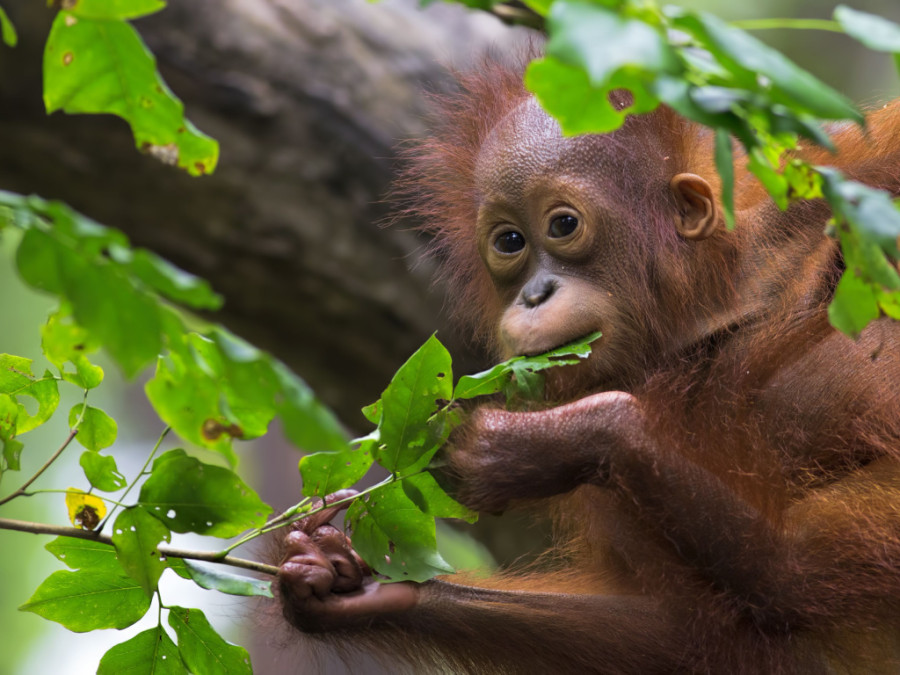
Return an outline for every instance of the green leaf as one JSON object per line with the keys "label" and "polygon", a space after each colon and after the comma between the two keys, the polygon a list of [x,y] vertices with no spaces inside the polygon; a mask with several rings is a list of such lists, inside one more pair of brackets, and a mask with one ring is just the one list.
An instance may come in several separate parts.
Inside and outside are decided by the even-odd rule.
{"label": "green leaf", "polygon": [[524,4],[531,9],[542,16],[546,16],[549,12],[554,0],[524,0]]}
{"label": "green leaf", "polygon": [[341,452],[324,452],[307,455],[300,459],[299,465],[304,496],[326,496],[341,488],[350,487],[364,476],[372,465],[375,440],[366,440],[355,447],[351,447]]}
{"label": "green leaf", "polygon": [[[659,103],[651,84],[660,76],[682,72],[682,65],[660,32],[643,21],[626,17],[597,3],[572,0],[558,1],[551,7],[548,22],[550,37],[546,49],[546,56],[531,63],[526,72],[526,85],[536,96],[544,108],[558,120],[564,133],[572,134],[608,132],[620,127],[626,115],[647,112],[654,109]],[[611,103],[609,95],[615,89],[628,89],[632,95],[632,103],[623,109]]]}
{"label": "green leaf", "polygon": [[319,451],[343,451],[347,449],[347,436],[334,414],[317,399],[307,384],[280,362],[275,362],[273,368],[280,386],[278,413],[282,423],[285,435],[298,447],[308,452]]}
{"label": "green leaf", "polygon": [[17,252],[17,263],[20,274],[29,285],[67,298],[71,302],[73,318],[107,349],[128,376],[133,376],[156,358],[162,347],[160,318],[157,300],[147,292],[137,289],[116,264],[95,254],[87,255],[71,243],[63,241],[64,235],[55,229],[49,232],[33,228],[27,230]]}
{"label": "green leaf", "polygon": [[0,36],[2,36],[3,42],[10,47],[16,47],[18,39],[15,28],[5,11],[0,6]]}
{"label": "green leaf", "polygon": [[86,569],[74,572],[64,571],[55,572],[42,583],[29,600],[18,609],[32,612],[52,621],[58,622],[70,630],[78,633],[107,628],[124,628],[133,624],[141,618],[150,607],[150,599],[136,582],[123,574],[112,574],[107,570]]}
{"label": "green leaf", "polygon": [[404,580],[425,581],[438,574],[453,572],[452,568],[442,559],[437,550],[434,518],[422,512],[405,493],[400,482],[393,482],[355,500],[348,510],[345,521],[350,524],[354,549],[380,574],[394,581]]}
{"label": "green leaf", "polygon": [[180,607],[170,607],[168,622],[176,632],[180,654],[186,666],[195,673],[206,675],[251,675],[252,671],[249,655],[246,650],[223,640],[208,622],[204,614],[199,609],[188,609]]}
{"label": "green leaf", "polygon": [[684,11],[676,8],[673,12],[673,27],[689,34],[699,41],[732,76],[734,85],[765,93],[773,102],[782,104],[795,111],[806,112],[825,119],[850,119],[862,124],[863,116],[848,99],[793,63],[779,52],[761,42],[744,31],[730,25],[710,14]]}
{"label": "green leaf", "polygon": [[48,114],[60,109],[70,113],[110,113],[120,116],[130,124],[137,148],[169,164],[176,165],[195,176],[213,171],[218,158],[218,146],[215,141],[198,131],[184,116],[183,105],[168,88],[157,72],[155,61],[132,26],[124,21],[90,18],[68,11],[60,11],[53,24],[44,52],[44,100]]}
{"label": "green leaf", "polygon": [[9,470],[18,471],[21,469],[20,460],[21,453],[24,447],[23,443],[10,439],[0,439],[0,445],[2,445],[2,454],[4,465],[2,470]]}
{"label": "green leaf", "polygon": [[784,210],[789,206],[788,181],[767,159],[762,148],[757,147],[750,152],[747,166],[763,185],[779,209]]}
{"label": "green leaf", "polygon": [[206,281],[181,269],[146,249],[131,249],[114,245],[110,250],[110,257],[127,267],[131,274],[159,294],[182,305],[197,309],[216,310],[221,308],[223,301],[221,296],[212,291],[210,284]]}
{"label": "green leaf", "polygon": [[158,581],[167,564],[157,547],[161,541],[171,542],[170,530],[162,523],[140,507],[132,507],[121,512],[115,522],[112,537],[121,566],[131,578],[138,582],[149,597],[153,594],[157,587]]}
{"label": "green leaf", "polygon": [[836,288],[834,297],[828,309],[829,320],[835,328],[852,337],[856,337],[868,324],[879,316],[877,293],[872,287],[856,274],[854,270],[846,269]]}
{"label": "green leaf", "polygon": [[199,565],[189,560],[185,560],[185,565],[192,580],[204,589],[213,590],[232,595],[243,596],[257,596],[274,598],[271,588],[273,582],[235,574]]}
{"label": "green leaf", "polygon": [[47,232],[33,228],[26,231],[20,243],[16,253],[16,260],[17,268],[23,280],[33,288],[57,295],[64,295],[66,283],[61,277],[59,259],[67,253],[56,240]]}
{"label": "green leaf", "polygon": [[70,428],[74,428],[76,423],[81,419],[76,440],[87,449],[95,452],[110,446],[115,442],[117,435],[117,424],[114,419],[101,409],[83,404],[77,404],[70,410],[68,421]]}
{"label": "green leaf", "polygon": [[175,532],[194,532],[205,535],[227,538],[237,535],[247,529],[263,525],[267,515],[271,510],[236,474],[225,468],[204,463],[188,455],[180,448],[168,452],[155,460],[151,474],[141,489],[139,503]]}
{"label": "green leaf", "polygon": [[226,417],[220,406],[222,398],[214,380],[194,362],[186,360],[176,353],[170,353],[167,358],[158,360],[156,374],[145,384],[145,394],[161,419],[184,439],[210,449],[220,452],[234,465],[236,458],[231,447],[231,437],[243,437],[243,431],[236,423]]}
{"label": "green leaf", "polygon": [[545,53],[566,64],[584,69],[593,86],[604,87],[617,73],[626,72],[634,78],[664,73],[673,74],[681,71],[681,64],[662,34],[643,21],[626,17],[614,10],[583,0],[557,0],[551,8],[548,18],[549,39]]}
{"label": "green leaf", "polygon": [[58,559],[72,569],[82,569],[105,572],[114,575],[122,575],[123,571],[117,557],[115,548],[109,544],[93,540],[61,536],[46,544],[45,548]]}
{"label": "green leaf", "polygon": [[148,15],[163,9],[166,5],[165,0],[71,0],[65,4],[66,9],[78,17],[94,19],[130,19]]}
{"label": "green leaf", "polygon": [[449,351],[433,336],[417,350],[397,372],[381,397],[383,413],[379,431],[379,443],[374,446],[375,458],[383,466],[393,472],[400,471],[421,461],[423,454],[436,451],[434,435],[428,421],[442,403],[450,400],[452,393],[452,365]]}
{"label": "green leaf", "polygon": [[[49,361],[57,368],[64,379],[84,389],[92,389],[102,382],[104,373],[102,368],[91,363],[85,354],[95,351],[98,346],[85,329],[77,324],[65,311],[61,310],[52,314],[45,325],[41,327],[42,343],[42,350]],[[75,365],[75,372],[65,370],[66,361]]]}
{"label": "green leaf", "polygon": [[102,658],[97,671],[97,675],[182,675],[185,671],[177,646],[161,627],[161,625],[140,633],[127,641],[116,645],[107,651]]}
{"label": "green leaf", "polygon": [[[41,425],[51,417],[59,402],[57,380],[48,371],[40,380],[34,377],[31,370],[32,360],[6,354],[0,354],[0,394],[6,394],[16,401],[18,410],[16,417],[16,434],[23,434]],[[38,410],[32,416],[19,398],[24,396],[29,397],[37,402]]]}
{"label": "green leaf", "polygon": [[824,180],[822,189],[837,218],[844,218],[859,234],[864,240],[872,242],[895,259],[899,258],[898,241],[900,234],[900,214],[889,193],[845,178],[839,171],[828,167],[814,167]]}
{"label": "green leaf", "polygon": [[173,557],[168,557],[167,560],[168,567],[177,575],[187,580],[192,580],[191,576],[184,559]]}
{"label": "green leaf", "polygon": [[731,138],[726,130],[720,128],[716,130],[715,145],[715,160],[716,168],[722,182],[722,202],[724,218],[728,229],[733,229],[735,225],[734,208],[734,170]]}
{"label": "green leaf", "polygon": [[[559,121],[563,133],[570,135],[609,132],[619,128],[628,114],[638,114],[648,112],[656,108],[659,102],[655,95],[648,86],[624,72],[617,73],[602,87],[591,85],[587,74],[582,68],[566,64],[552,57],[548,56],[531,62],[525,73],[525,82],[528,89],[533,92],[545,110]],[[619,109],[611,103],[609,96],[612,91],[627,88],[631,91],[633,102],[629,107]]]}
{"label": "green leaf", "polygon": [[156,375],[146,386],[146,392],[161,418],[187,440],[224,453],[233,462],[231,438],[247,439],[263,435],[276,414],[281,415],[290,438],[307,449],[347,449],[346,438],[335,417],[314,396],[307,386],[283,365],[221,328],[215,328],[208,337],[197,334],[174,338],[172,354],[159,361]]}
{"label": "green leaf", "polygon": [[681,78],[664,76],[657,79],[653,85],[653,91],[658,98],[682,116],[711,127],[725,129],[735,136],[746,148],[750,149],[758,145],[759,141],[747,121],[734,112],[748,102],[749,93],[724,87],[696,86]]}
{"label": "green leaf", "polygon": [[400,482],[404,493],[416,506],[422,512],[435,518],[454,518],[473,523],[478,519],[477,513],[462,505],[447,494],[430,473],[424,472],[404,479]]}
{"label": "green leaf", "polygon": [[900,25],[880,16],[860,11],[842,5],[836,7],[834,11],[834,18],[841,26],[846,33],[872,50],[896,53],[900,53]]}
{"label": "green leaf", "polygon": [[382,415],[382,403],[381,399],[379,399],[371,404],[362,408],[361,411],[364,417],[370,422],[376,426],[380,424]]}
{"label": "green leaf", "polygon": [[93,451],[89,450],[82,453],[79,462],[92,486],[102,491],[113,492],[124,488],[127,482],[124,476],[118,471],[115,459],[110,456],[105,456]]}
{"label": "green leaf", "polygon": [[0,439],[7,440],[11,439],[15,436],[19,411],[19,406],[15,398],[8,394],[0,394]]}

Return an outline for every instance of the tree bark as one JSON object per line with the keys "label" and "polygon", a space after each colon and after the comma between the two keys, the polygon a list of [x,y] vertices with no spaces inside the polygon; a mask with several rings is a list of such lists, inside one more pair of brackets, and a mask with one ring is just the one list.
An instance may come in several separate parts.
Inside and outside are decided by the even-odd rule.
{"label": "tree bark", "polygon": [[187,115],[199,128],[219,140],[222,158],[214,175],[195,179],[137,153],[127,124],[111,116],[44,115],[41,96],[41,51],[54,14],[39,3],[4,3],[21,34],[18,48],[0,53],[0,188],[61,199],[100,222],[123,229],[136,245],[148,247],[210,281],[227,299],[218,319],[243,336],[287,361],[352,427],[361,421],[358,407],[376,399],[394,371],[435,329],[464,363],[472,363],[462,337],[449,332],[441,315],[442,291],[431,284],[433,265],[421,255],[425,242],[407,227],[380,227],[390,209],[385,200],[396,165],[397,143],[423,133],[427,88],[440,91],[452,86],[446,63],[462,64],[489,48],[508,49],[518,36],[492,17],[445,5],[421,12],[410,2],[369,3],[363,0],[194,0],[173,3],[164,11],[134,23],[158,59],[163,77],[185,104]]}

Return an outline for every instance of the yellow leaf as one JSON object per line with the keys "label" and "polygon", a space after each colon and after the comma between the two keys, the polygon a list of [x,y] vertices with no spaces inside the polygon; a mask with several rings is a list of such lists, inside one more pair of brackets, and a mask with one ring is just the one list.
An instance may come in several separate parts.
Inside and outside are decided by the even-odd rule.
{"label": "yellow leaf", "polygon": [[76,527],[88,530],[94,530],[106,513],[106,507],[102,499],[75,488],[69,488],[66,493],[66,503],[70,522]]}

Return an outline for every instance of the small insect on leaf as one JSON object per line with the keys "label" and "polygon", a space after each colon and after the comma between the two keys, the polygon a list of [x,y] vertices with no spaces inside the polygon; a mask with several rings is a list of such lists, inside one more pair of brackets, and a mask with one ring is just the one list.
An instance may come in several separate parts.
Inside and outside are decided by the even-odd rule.
{"label": "small insect on leaf", "polygon": [[75,488],[69,488],[66,492],[66,504],[70,522],[76,527],[87,530],[94,530],[106,513],[107,509],[102,499]]}

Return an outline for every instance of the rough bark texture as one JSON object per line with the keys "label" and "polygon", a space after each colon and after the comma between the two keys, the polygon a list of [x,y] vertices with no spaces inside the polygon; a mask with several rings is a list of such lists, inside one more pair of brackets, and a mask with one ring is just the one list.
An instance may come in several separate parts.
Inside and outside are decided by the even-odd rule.
{"label": "rough bark texture", "polygon": [[[422,133],[427,90],[449,87],[446,63],[463,63],[492,46],[502,49],[513,39],[509,30],[493,18],[442,5],[423,13],[410,2],[367,3],[363,0],[193,0],[171,3],[169,9],[135,23],[157,57],[164,77],[184,102],[191,121],[221,142],[221,162],[215,174],[197,180],[136,153],[128,126],[113,117],[44,115],[41,97],[41,51],[53,14],[37,2],[4,4],[21,33],[19,46],[0,55],[0,188],[62,199],[101,222],[124,229],[136,244],[146,246],[211,281],[227,300],[220,319],[235,331],[286,360],[351,425],[359,422],[358,407],[376,398],[396,368],[434,329],[443,329],[441,290],[432,286],[430,264],[420,262],[421,239],[401,227],[381,228],[398,141]],[[441,332],[460,354],[463,337]]]}

